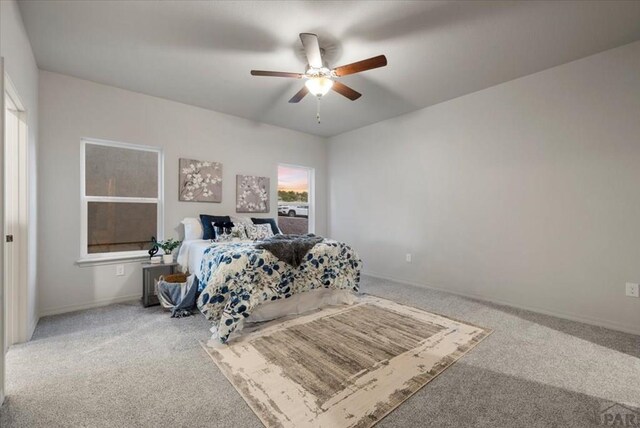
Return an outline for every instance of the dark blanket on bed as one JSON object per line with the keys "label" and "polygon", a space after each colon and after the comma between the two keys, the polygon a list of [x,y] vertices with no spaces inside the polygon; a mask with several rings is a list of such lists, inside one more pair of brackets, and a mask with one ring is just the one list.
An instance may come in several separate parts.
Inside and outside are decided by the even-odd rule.
{"label": "dark blanket on bed", "polygon": [[312,234],[301,235],[283,234],[279,234],[265,239],[257,244],[255,248],[267,250],[282,261],[294,267],[298,267],[302,262],[309,251],[317,244],[323,241],[323,238]]}

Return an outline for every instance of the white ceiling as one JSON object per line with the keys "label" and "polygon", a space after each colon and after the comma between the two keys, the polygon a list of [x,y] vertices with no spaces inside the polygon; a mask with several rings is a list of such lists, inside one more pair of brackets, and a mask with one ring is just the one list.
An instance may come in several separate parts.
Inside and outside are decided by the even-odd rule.
{"label": "white ceiling", "polygon": [[[18,3],[40,68],[322,136],[331,136],[389,118],[640,39],[640,1],[478,1],[462,2],[440,1],[410,2],[391,1],[329,2],[165,1],[22,1]],[[389,66],[341,79],[364,96],[353,102],[331,91],[322,101],[322,125],[315,122],[316,100],[309,95],[298,105],[286,102],[304,84],[299,80],[250,76],[249,69],[303,72],[305,65],[298,36],[299,32],[317,32],[331,67],[385,53]]]}

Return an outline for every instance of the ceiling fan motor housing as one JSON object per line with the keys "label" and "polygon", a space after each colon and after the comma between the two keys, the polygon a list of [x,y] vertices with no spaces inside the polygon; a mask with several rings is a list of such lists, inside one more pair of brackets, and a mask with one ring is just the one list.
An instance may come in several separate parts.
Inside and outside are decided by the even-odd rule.
{"label": "ceiling fan motor housing", "polygon": [[324,77],[329,78],[336,78],[335,73],[327,67],[326,62],[322,68],[314,68],[307,66],[305,73],[305,77],[310,78]]}

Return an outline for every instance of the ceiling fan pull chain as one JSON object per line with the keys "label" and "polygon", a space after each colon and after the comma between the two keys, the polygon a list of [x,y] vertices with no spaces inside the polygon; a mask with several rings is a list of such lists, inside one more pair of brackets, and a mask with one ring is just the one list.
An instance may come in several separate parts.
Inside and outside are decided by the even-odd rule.
{"label": "ceiling fan pull chain", "polygon": [[319,95],[317,98],[317,114],[316,116],[318,124],[322,123],[321,122],[320,113],[320,102],[321,98]]}

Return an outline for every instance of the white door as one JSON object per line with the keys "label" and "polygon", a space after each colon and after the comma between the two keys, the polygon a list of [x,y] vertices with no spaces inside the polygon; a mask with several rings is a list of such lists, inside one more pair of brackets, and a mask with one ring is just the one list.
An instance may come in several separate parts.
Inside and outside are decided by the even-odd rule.
{"label": "white door", "polygon": [[[0,405],[4,402],[5,380],[5,351],[4,346],[5,341],[4,336],[5,322],[6,312],[4,307],[5,303],[4,296],[4,253],[3,249],[4,245],[0,245],[0,280],[2,283],[0,286],[0,344],[3,345],[0,351]],[[3,180],[0,184],[0,218],[4,218],[4,167],[4,114],[0,114],[0,180]],[[0,56],[0,113],[5,111],[4,103],[4,59]],[[2,223],[2,231],[0,238],[4,237],[4,226]]]}
{"label": "white door", "polygon": [[4,349],[6,353],[9,346],[16,342],[18,338],[17,314],[19,297],[18,282],[18,257],[15,239],[19,232],[18,206],[19,202],[18,188],[19,160],[18,156],[20,128],[20,113],[10,97],[5,95],[4,146],[4,232],[2,237],[4,242],[4,274],[5,326]]}
{"label": "white door", "polygon": [[3,71],[2,62],[0,62],[0,143],[0,222],[2,230],[0,237],[0,312],[0,404],[4,397],[5,375],[5,355],[10,345],[27,340],[26,333],[26,287],[27,257],[21,252],[26,250],[27,226],[27,134],[26,113],[14,86]]}
{"label": "white door", "polygon": [[27,131],[26,112],[18,94],[9,77],[4,75],[4,144],[3,180],[4,204],[2,220],[4,230],[0,237],[4,251],[3,265],[4,301],[4,344],[5,353],[10,345],[28,340],[27,333],[28,328],[27,305],[27,230],[28,218]]}

